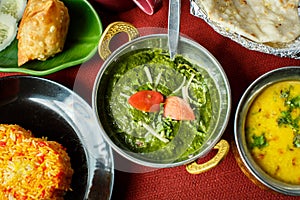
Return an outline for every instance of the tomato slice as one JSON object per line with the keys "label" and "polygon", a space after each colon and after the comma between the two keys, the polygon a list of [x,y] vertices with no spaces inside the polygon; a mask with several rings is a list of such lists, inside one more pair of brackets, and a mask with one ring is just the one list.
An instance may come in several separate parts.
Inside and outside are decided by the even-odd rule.
{"label": "tomato slice", "polygon": [[169,117],[176,120],[194,120],[195,118],[194,112],[193,111],[189,104],[183,99],[179,97],[175,96],[171,96],[166,99],[164,107],[164,117]]}
{"label": "tomato slice", "polygon": [[141,111],[150,112],[158,112],[160,109],[160,103],[162,103],[164,102],[164,98],[162,94],[160,92],[149,90],[143,90],[134,94],[128,99],[128,103],[135,108]]}
{"label": "tomato slice", "polygon": [[5,147],[6,146],[6,142],[2,141],[0,141],[0,147]]}

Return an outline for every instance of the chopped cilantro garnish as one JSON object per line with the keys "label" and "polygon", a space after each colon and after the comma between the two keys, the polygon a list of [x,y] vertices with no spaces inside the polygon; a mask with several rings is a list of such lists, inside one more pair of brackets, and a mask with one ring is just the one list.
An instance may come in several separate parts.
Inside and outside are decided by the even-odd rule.
{"label": "chopped cilantro garnish", "polygon": [[277,121],[279,126],[283,125],[287,125],[292,124],[293,118],[292,120],[291,112],[287,111],[283,111],[282,110],[281,115],[278,119]]}
{"label": "chopped cilantro garnish", "polygon": [[284,99],[285,103],[284,103],[287,108],[287,109],[281,112],[281,116],[277,119],[277,122],[279,126],[286,125],[292,128],[292,129],[294,133],[294,139],[293,141],[294,147],[299,148],[300,148],[300,128],[299,126],[300,116],[294,117],[293,117],[291,113],[295,110],[293,109],[299,109],[300,107],[300,95],[295,97],[291,97],[290,94],[290,90],[294,87],[290,86],[288,90],[285,90],[281,91],[280,97]]}
{"label": "chopped cilantro garnish", "polygon": [[295,147],[300,148],[300,135],[299,134],[295,136],[294,139],[293,143]]}
{"label": "chopped cilantro garnish", "polygon": [[268,146],[268,143],[264,134],[263,134],[259,136],[253,135],[252,137],[253,141],[254,142],[250,143],[250,148],[252,148],[257,147],[261,149],[262,148]]}
{"label": "chopped cilantro garnish", "polygon": [[297,96],[293,98],[290,100],[290,107],[293,108],[300,108],[300,96]]}

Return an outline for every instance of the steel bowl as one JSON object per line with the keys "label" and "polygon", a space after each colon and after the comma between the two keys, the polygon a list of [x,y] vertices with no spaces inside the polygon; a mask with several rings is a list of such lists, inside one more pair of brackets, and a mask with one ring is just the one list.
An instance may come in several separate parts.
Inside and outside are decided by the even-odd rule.
{"label": "steel bowl", "polygon": [[[151,34],[137,37],[133,37],[135,30],[131,28],[128,34],[133,39],[118,48],[110,54],[110,52],[101,50],[102,46],[99,46],[99,53],[106,59],[98,74],[97,74],[93,90],[92,104],[98,120],[97,120],[101,128],[101,133],[105,139],[116,152],[131,161],[140,165],[157,168],[173,167],[190,163],[200,157],[204,156],[213,149],[220,140],[228,122],[231,106],[231,95],[230,86],[226,75],[218,61],[214,58],[212,54],[203,47],[194,41],[185,37],[180,36],[178,49],[178,53],[190,62],[199,66],[198,70],[202,73],[209,88],[212,101],[212,118],[210,124],[210,129],[205,142],[197,152],[182,160],[176,160],[167,163],[144,158],[142,154],[134,153],[130,150],[120,146],[113,140],[109,131],[110,124],[106,123],[107,111],[107,106],[104,102],[107,92],[107,85],[109,78],[113,75],[114,71],[113,64],[121,57],[137,50],[146,49],[159,49],[168,50],[168,38],[167,34]],[[106,30],[103,35],[104,38],[107,33],[110,36],[112,32],[114,34],[120,32],[119,30],[113,30],[110,32]],[[124,24],[114,24],[124,30]],[[104,46],[109,46],[108,41],[104,42]]]}
{"label": "steel bowl", "polygon": [[278,180],[269,175],[264,171],[261,168],[255,161],[251,155],[250,151],[248,148],[245,133],[245,122],[248,111],[251,105],[255,98],[259,95],[262,90],[271,85],[282,81],[295,80],[300,81],[300,67],[296,66],[290,66],[273,70],[261,76],[252,83],[246,90],[241,98],[236,111],[234,125],[234,134],[237,152],[237,160],[240,161],[240,166],[247,176],[260,187],[273,190],[277,192],[282,193],[287,195],[291,195],[300,196],[300,185],[289,184]]}

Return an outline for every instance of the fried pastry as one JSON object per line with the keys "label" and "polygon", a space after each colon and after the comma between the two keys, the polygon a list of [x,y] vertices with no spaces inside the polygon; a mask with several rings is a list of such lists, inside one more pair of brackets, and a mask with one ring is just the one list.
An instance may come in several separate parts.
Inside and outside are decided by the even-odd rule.
{"label": "fried pastry", "polygon": [[21,20],[17,37],[18,41],[18,67],[29,61],[37,59],[43,61],[49,58],[62,51],[64,46],[68,30],[70,19],[67,7],[61,1],[57,0],[29,0],[24,12],[23,18]]}

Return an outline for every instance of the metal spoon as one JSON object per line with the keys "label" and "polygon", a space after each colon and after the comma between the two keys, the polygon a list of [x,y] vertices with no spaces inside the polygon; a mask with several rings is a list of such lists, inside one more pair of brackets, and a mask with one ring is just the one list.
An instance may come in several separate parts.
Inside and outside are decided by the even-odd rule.
{"label": "metal spoon", "polygon": [[175,55],[177,54],[177,50],[179,38],[180,30],[180,15],[181,1],[179,0],[169,0],[169,5],[168,24],[168,41],[170,56],[171,60],[174,60]]}

